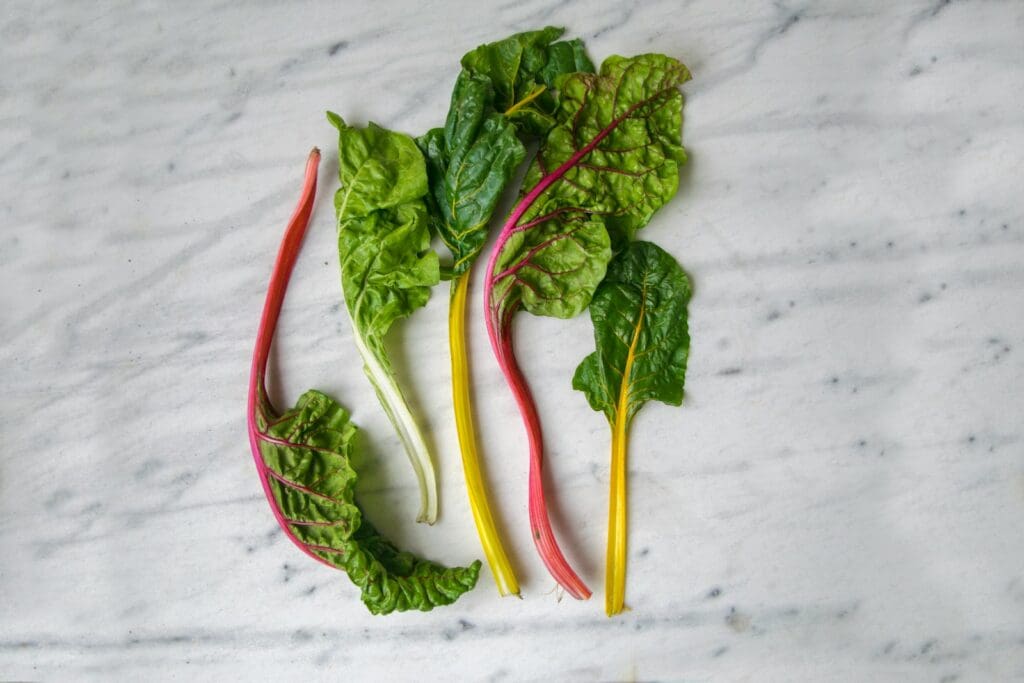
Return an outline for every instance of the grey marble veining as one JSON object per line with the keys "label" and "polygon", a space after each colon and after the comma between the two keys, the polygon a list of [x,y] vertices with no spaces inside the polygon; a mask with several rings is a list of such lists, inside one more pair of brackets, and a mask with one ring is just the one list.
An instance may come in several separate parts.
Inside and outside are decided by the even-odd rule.
{"label": "grey marble veining", "polygon": [[[0,14],[0,555],[0,678],[25,680],[322,679],[411,680],[1024,681],[1024,390],[1024,5],[1018,2],[525,2],[508,3],[5,3]],[[589,320],[518,319],[517,344],[543,414],[553,415],[546,434],[556,533],[596,595],[588,604],[560,598],[533,551],[526,522],[526,444],[513,403],[491,361],[475,306],[471,347],[480,425],[495,505],[524,588],[524,600],[498,599],[489,574],[455,606],[428,613],[371,618],[344,577],[304,558],[277,530],[253,471],[244,429],[244,398],[251,345],[273,254],[296,195],[307,149],[335,149],[324,109],[416,133],[441,121],[460,54],[483,41],[552,22],[585,39],[593,57],[661,50],[690,65],[684,138],[691,156],[679,195],[642,233],[676,255],[696,280],[686,407],[647,406],[634,423],[630,458],[629,613],[609,621],[602,613],[608,448],[607,425],[570,386],[571,371],[592,346]],[[373,521],[402,546],[451,564],[481,556],[465,498],[448,392],[446,297],[440,292],[393,340],[399,368],[440,462],[442,518],[432,529],[414,524],[416,483],[359,367],[340,303],[330,194],[336,165],[327,153],[316,212],[286,303],[274,359],[275,395],[283,404],[314,385],[351,406],[370,452],[361,499]]]}

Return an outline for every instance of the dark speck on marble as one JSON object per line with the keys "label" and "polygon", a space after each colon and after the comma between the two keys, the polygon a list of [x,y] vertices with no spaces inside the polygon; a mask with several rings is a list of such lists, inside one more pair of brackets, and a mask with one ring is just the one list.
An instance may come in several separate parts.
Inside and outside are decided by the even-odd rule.
{"label": "dark speck on marble", "polygon": [[162,463],[159,459],[151,458],[144,461],[135,471],[133,475],[136,481],[141,481],[146,479],[162,467]]}
{"label": "dark speck on marble", "polygon": [[716,586],[709,590],[707,594],[707,598],[712,599],[717,598],[721,596],[722,592],[721,588]]}
{"label": "dark speck on marble", "polygon": [[780,35],[784,34],[791,28],[800,21],[801,16],[799,12],[795,12],[789,17],[787,19],[783,25],[779,28],[778,33]]}
{"label": "dark speck on marble", "polygon": [[43,505],[48,510],[53,510],[60,507],[69,499],[74,496],[74,492],[69,489],[63,488],[59,488],[52,493],[46,500]]}
{"label": "dark speck on marble", "polygon": [[344,49],[348,46],[348,42],[343,40],[334,43],[329,46],[328,51],[328,56],[334,56],[340,51]]}
{"label": "dark speck on marble", "polygon": [[747,614],[737,611],[735,607],[731,607],[729,612],[725,618],[726,623],[734,632],[741,633],[748,631],[751,626],[751,617]]}

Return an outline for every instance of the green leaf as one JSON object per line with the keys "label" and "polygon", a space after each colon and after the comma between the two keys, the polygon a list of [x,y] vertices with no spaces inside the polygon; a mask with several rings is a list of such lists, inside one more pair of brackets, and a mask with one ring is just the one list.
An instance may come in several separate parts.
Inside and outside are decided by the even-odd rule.
{"label": "green leaf", "polygon": [[580,213],[602,216],[613,241],[617,243],[633,238],[637,230],[647,224],[655,212],[677,193],[680,167],[687,159],[681,141],[683,96],[677,88],[691,77],[684,64],[663,55],[649,54],[631,58],[614,56],[604,60],[600,75],[574,74],[564,78],[561,84],[560,123],[547,136],[524,180],[524,187],[532,186],[569,159],[606,130],[611,129],[595,148],[576,164],[536,202],[523,218],[528,221],[538,215],[561,209],[569,219]]}
{"label": "green leaf", "polygon": [[494,277],[494,299],[502,310],[511,310],[512,304],[520,304],[532,314],[563,318],[573,317],[587,307],[594,289],[604,276],[612,252],[607,231],[599,218],[583,218],[570,222],[548,221],[528,230],[512,232],[497,259]]}
{"label": "green leaf", "polygon": [[632,58],[612,57],[603,63],[600,74],[575,73],[559,78],[560,102],[556,115],[559,123],[548,133],[527,173],[522,197],[503,232],[492,280],[498,309],[506,312],[521,304],[533,314],[571,318],[585,308],[603,276],[614,247],[621,247],[678,191],[679,166],[686,158],[681,144],[682,96],[677,87],[690,78],[687,68],[678,61],[662,55],[650,54]]}
{"label": "green leaf", "polygon": [[349,127],[340,117],[328,115],[339,131],[339,173],[341,185],[335,196],[342,289],[354,330],[354,340],[364,361],[364,369],[402,441],[418,479],[422,503],[418,519],[432,523],[437,518],[436,475],[426,443],[398,385],[383,340],[392,325],[427,303],[431,288],[440,281],[440,269],[437,254],[431,250],[427,208],[423,197],[427,192],[427,174],[423,156],[411,137],[370,124],[365,128]]}
{"label": "green leaf", "polygon": [[436,254],[431,250],[427,210],[423,199],[427,192],[427,177],[424,159],[412,138],[371,124],[362,129],[347,126],[339,117],[339,174],[341,185],[335,196],[342,284],[346,304],[359,334],[389,370],[383,339],[393,323],[426,304],[432,287],[440,281],[440,268]]}
{"label": "green leaf", "polygon": [[501,195],[516,169],[525,157],[525,149],[517,137],[516,128],[492,108],[493,92],[488,80],[463,71],[457,79],[445,128],[431,130],[418,141],[426,159],[431,191],[428,196],[435,228],[454,258],[453,273],[456,277],[467,271],[486,241],[487,225]]}
{"label": "green leaf", "polygon": [[373,123],[362,129],[348,126],[339,116],[332,114],[329,118],[339,131],[339,175],[342,185],[334,200],[339,219],[362,217],[379,210],[399,207],[404,204],[418,203],[426,192],[426,175],[422,156],[412,139],[405,135],[387,130]]}
{"label": "green leaf", "polygon": [[692,290],[688,277],[672,257],[658,246],[648,242],[633,242],[613,260],[590,305],[596,348],[578,367],[573,379],[573,388],[584,392],[592,408],[604,412],[612,425],[620,418],[628,422],[647,400],[658,400],[670,405],[681,405],[689,346],[687,307]]}
{"label": "green leaf", "polygon": [[363,602],[373,614],[412,610],[428,611],[434,607],[452,603],[476,584],[481,563],[476,561],[467,567],[448,568],[398,550],[367,522],[354,498],[358,477],[352,463],[357,430],[346,411],[328,396],[316,391],[307,391],[293,409],[269,422],[261,411],[257,417],[259,449],[266,470],[262,473],[271,492],[286,533],[308,552],[344,571],[361,590]]}
{"label": "green leaf", "polygon": [[430,189],[428,200],[434,228],[453,256],[453,275],[458,276],[466,272],[486,241],[487,225],[502,194],[526,154],[520,135],[545,133],[553,125],[556,102],[552,88],[556,79],[573,71],[594,69],[578,40],[553,42],[563,33],[562,29],[548,28],[544,30],[518,34],[503,40],[478,47],[463,58],[464,67],[456,81],[445,126],[430,131],[417,141],[426,159]]}
{"label": "green leaf", "polygon": [[483,45],[466,54],[462,60],[462,67],[473,75],[485,77],[494,88],[494,106],[498,112],[504,113],[521,129],[536,135],[543,135],[555,122],[553,115],[558,105],[553,91],[561,75],[576,72],[594,72],[594,66],[587,56],[582,42],[578,39],[554,42],[565,32],[563,28],[547,27],[541,30],[516,34],[503,40]]}

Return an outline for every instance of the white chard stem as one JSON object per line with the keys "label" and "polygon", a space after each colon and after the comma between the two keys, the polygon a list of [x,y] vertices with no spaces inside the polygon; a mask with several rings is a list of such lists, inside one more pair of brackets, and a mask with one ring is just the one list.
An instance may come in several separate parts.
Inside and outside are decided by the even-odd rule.
{"label": "white chard stem", "polygon": [[420,494],[420,509],[416,521],[434,525],[438,514],[438,503],[436,473],[432,459],[424,438],[401,391],[390,372],[385,369],[377,355],[367,346],[359,328],[351,318],[354,340],[364,363],[364,371],[376,390],[380,402],[399,435],[417,478]]}

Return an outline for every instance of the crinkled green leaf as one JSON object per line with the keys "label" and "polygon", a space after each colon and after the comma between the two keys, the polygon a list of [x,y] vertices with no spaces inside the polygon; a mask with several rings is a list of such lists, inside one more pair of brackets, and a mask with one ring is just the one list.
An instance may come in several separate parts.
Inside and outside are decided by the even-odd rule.
{"label": "crinkled green leaf", "polygon": [[431,287],[439,282],[439,264],[435,253],[431,250],[426,207],[423,198],[427,191],[427,177],[424,159],[412,138],[371,124],[362,129],[348,126],[339,118],[335,118],[339,133],[339,173],[341,185],[334,198],[338,222],[342,284],[347,306],[359,331],[377,350],[390,326],[427,302]]}
{"label": "crinkled green leaf", "polygon": [[350,127],[333,112],[328,119],[339,129],[339,176],[343,185],[334,199],[339,220],[351,219],[368,215],[379,210],[394,208],[410,203],[418,203],[426,192],[426,177],[422,156],[412,139],[405,135],[385,129],[371,122],[366,128]]}
{"label": "crinkled green leaf", "polygon": [[671,255],[650,242],[633,242],[613,260],[590,305],[590,313],[594,328],[596,351],[585,358],[577,369],[573,379],[573,387],[585,393],[592,409],[604,412],[613,425],[620,418],[629,421],[647,400],[658,400],[671,405],[679,405],[682,400],[689,345],[687,307],[692,290],[688,277]]}
{"label": "crinkled green leaf", "polygon": [[351,463],[357,430],[346,411],[329,397],[317,391],[307,391],[299,400],[294,408],[270,422],[260,413],[256,422],[260,431],[259,451],[268,470],[267,480],[287,533],[308,551],[345,572],[361,590],[363,602],[373,614],[412,610],[428,611],[434,607],[452,603],[476,584],[481,564],[478,560],[467,567],[448,568],[398,550],[366,521],[354,498],[358,477]]}
{"label": "crinkled green leaf", "polygon": [[548,190],[522,219],[527,220],[555,210],[565,211],[565,219],[571,219],[580,212],[602,217],[614,242],[632,238],[637,230],[647,224],[655,212],[676,194],[679,180],[679,166],[687,160],[681,141],[683,96],[677,88],[691,77],[686,67],[676,60],[663,55],[649,54],[631,58],[612,56],[602,64],[600,75],[576,74],[567,77],[561,82],[560,124],[549,133],[524,181],[524,187],[531,187],[575,154],[617,121],[605,138]]}
{"label": "crinkled green leaf", "polygon": [[497,258],[494,277],[495,299],[500,309],[511,310],[520,303],[533,314],[561,317],[573,317],[585,308],[604,274],[614,246],[622,246],[678,190],[679,166],[687,158],[681,145],[682,97],[678,87],[690,77],[687,68],[676,60],[663,55],[649,54],[631,58],[611,57],[603,63],[600,74],[573,73],[560,79],[560,104],[556,114],[559,123],[548,133],[526,175],[520,207],[524,206]]}
{"label": "crinkled green leaf", "polygon": [[568,319],[582,311],[590,301],[594,289],[604,276],[611,253],[608,232],[599,218],[583,219],[570,222],[548,221],[531,229],[514,232],[504,246],[496,264],[494,297],[506,311],[514,303],[518,303],[531,313]]}
{"label": "crinkled green leaf", "polygon": [[494,105],[497,111],[505,114],[521,129],[536,135],[543,135],[555,122],[553,115],[557,107],[557,99],[553,91],[560,75],[576,72],[594,72],[594,66],[587,56],[582,42],[578,39],[556,41],[564,32],[563,28],[547,27],[541,30],[519,33],[502,40],[480,46],[463,56],[462,67],[473,75],[485,77],[494,87]]}

